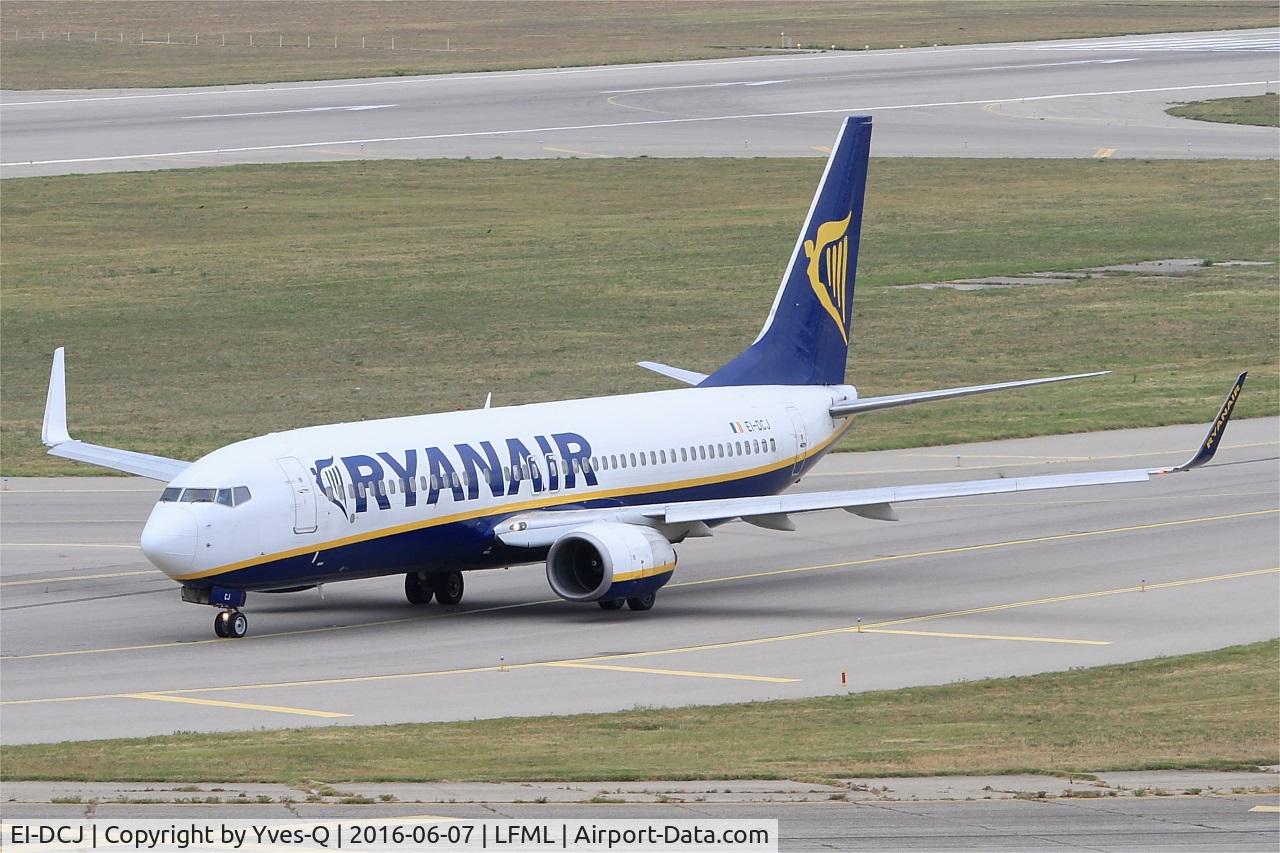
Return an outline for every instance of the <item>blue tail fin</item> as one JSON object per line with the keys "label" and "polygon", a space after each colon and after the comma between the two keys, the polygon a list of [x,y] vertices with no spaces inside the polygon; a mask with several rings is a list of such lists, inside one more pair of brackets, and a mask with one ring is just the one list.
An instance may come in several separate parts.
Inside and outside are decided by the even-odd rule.
{"label": "blue tail fin", "polygon": [[849,116],[843,124],[764,328],[748,349],[700,383],[700,387],[752,385],[836,385],[844,382],[871,132],[870,116]]}

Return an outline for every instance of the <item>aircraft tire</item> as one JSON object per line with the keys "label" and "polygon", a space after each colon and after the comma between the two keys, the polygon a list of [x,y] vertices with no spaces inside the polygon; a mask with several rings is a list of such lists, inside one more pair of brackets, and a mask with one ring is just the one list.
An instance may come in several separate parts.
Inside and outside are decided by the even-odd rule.
{"label": "aircraft tire", "polygon": [[214,623],[214,630],[217,637],[222,638],[228,638],[227,627],[227,621],[228,611],[220,611],[215,618]]}
{"label": "aircraft tire", "polygon": [[416,572],[410,572],[405,575],[405,595],[409,603],[416,605],[425,605],[430,603],[434,594],[433,586],[424,578]]}
{"label": "aircraft tire", "polygon": [[629,608],[634,611],[647,611],[653,608],[656,601],[656,593],[649,593],[645,595],[626,599],[626,602]]}
{"label": "aircraft tire", "polygon": [[597,603],[600,608],[607,611],[614,611],[622,609],[626,601],[622,599],[611,599],[609,600],[599,600]]}
{"label": "aircraft tire", "polygon": [[455,605],[461,602],[464,592],[464,580],[461,572],[446,572],[431,575],[431,587],[438,602],[442,605]]}
{"label": "aircraft tire", "polygon": [[247,633],[248,622],[246,617],[241,611],[232,611],[227,624],[227,634],[229,638],[239,639],[244,637]]}

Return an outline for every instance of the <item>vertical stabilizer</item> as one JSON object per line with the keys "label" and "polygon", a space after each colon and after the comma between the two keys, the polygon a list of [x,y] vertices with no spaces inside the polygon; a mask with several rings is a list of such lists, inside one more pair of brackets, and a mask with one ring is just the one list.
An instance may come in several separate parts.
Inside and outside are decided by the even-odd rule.
{"label": "vertical stabilizer", "polygon": [[775,385],[836,385],[844,382],[871,132],[870,116],[850,116],[844,121],[768,317],[759,336],[747,350],[701,382],[700,386]]}

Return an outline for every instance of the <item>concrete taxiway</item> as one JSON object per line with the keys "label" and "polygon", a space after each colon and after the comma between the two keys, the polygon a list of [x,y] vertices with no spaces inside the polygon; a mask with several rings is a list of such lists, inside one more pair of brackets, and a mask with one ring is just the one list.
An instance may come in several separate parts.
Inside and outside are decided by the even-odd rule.
{"label": "concrete taxiway", "polygon": [[[320,594],[250,595],[248,638],[218,641],[212,634],[213,610],[179,602],[176,585],[148,565],[136,547],[137,535],[160,486],[131,478],[11,480],[0,494],[0,647],[4,689],[0,741],[8,743],[247,728],[443,720],[797,697],[1055,670],[1187,652],[1270,638],[1280,633],[1280,437],[1280,421],[1273,418],[1234,422],[1213,466],[1149,483],[903,505],[899,523],[869,521],[838,512],[802,516],[796,533],[771,532],[738,524],[680,547],[680,569],[651,612],[639,614],[564,603],[550,595],[540,565],[471,574],[462,606],[415,608],[404,602],[400,577],[328,585]],[[800,487],[821,489],[1175,464],[1197,446],[1204,427],[1193,425],[829,457]]]}
{"label": "concrete taxiway", "polygon": [[167,90],[5,92],[0,100],[0,177],[253,163],[410,157],[821,156],[845,114],[871,113],[877,124],[873,153],[882,156],[1275,158],[1280,135],[1274,128],[1198,122],[1170,117],[1163,112],[1170,103],[1264,92],[1276,88],[1280,30],[1269,29],[879,51],[804,53],[693,62]]}

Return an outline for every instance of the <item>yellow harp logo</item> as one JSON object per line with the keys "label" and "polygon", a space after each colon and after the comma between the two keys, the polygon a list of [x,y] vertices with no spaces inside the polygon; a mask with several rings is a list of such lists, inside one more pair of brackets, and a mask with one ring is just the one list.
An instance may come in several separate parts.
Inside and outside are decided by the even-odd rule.
{"label": "yellow harp logo", "polygon": [[814,240],[805,240],[804,249],[808,262],[806,273],[810,283],[821,304],[836,323],[846,344],[849,321],[849,307],[846,301],[848,268],[848,240],[847,233],[851,218],[851,213],[841,220],[825,222],[818,226]]}

